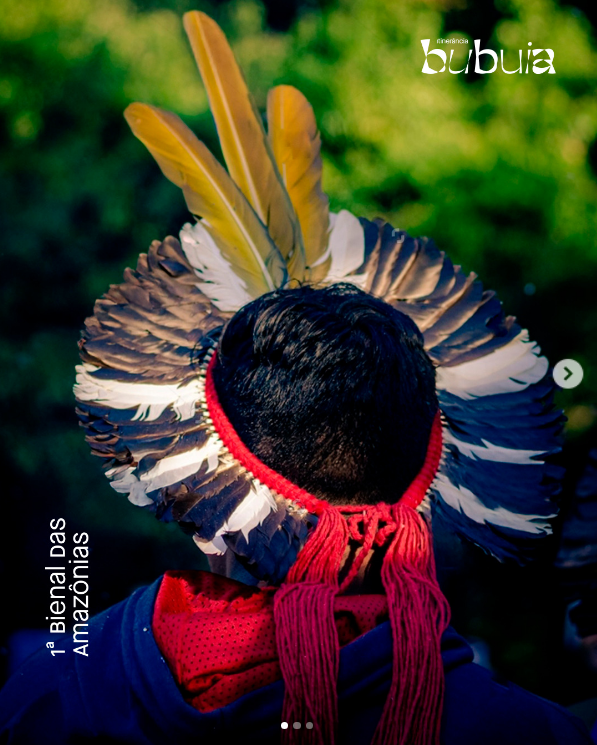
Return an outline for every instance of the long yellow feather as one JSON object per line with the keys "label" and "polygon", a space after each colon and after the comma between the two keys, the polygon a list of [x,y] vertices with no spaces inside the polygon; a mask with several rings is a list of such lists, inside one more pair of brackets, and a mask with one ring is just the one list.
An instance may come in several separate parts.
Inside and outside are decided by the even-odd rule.
{"label": "long yellow feather", "polygon": [[126,108],[125,117],[134,134],[144,143],[156,160],[166,177],[183,189],[187,205],[193,214],[204,219],[204,224],[215,240],[223,255],[231,264],[239,276],[246,282],[249,293],[255,297],[283,285],[287,278],[285,262],[269,236],[266,229],[231,178],[205,146],[176,115],[153,106],[134,102]]}
{"label": "long yellow feather", "polygon": [[305,248],[308,279],[314,282],[322,280],[327,275],[331,258],[313,267],[326,250],[329,230],[329,212],[328,199],[322,190],[322,162],[320,154],[321,141],[312,107],[300,91],[290,86],[280,85],[269,91],[267,105],[268,133],[277,165],[299,220]]}
{"label": "long yellow feather", "polygon": [[214,21],[202,12],[192,11],[184,14],[184,25],[208,95],[228,171],[267,228],[272,239],[288,264],[291,276],[301,279],[304,272],[304,250],[298,221],[275,164],[266,134],[241,71],[222,31]]}

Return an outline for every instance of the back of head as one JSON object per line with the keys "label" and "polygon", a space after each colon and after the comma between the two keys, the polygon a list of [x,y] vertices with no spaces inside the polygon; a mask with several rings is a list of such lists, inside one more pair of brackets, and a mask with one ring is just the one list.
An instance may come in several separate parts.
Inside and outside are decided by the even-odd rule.
{"label": "back of head", "polygon": [[214,380],[223,409],[243,442],[264,463],[310,493],[336,504],[396,502],[418,473],[424,461],[432,422],[437,409],[434,368],[423,348],[422,336],[413,321],[401,312],[349,284],[337,284],[321,289],[306,286],[269,293],[243,307],[227,324],[220,343]]}

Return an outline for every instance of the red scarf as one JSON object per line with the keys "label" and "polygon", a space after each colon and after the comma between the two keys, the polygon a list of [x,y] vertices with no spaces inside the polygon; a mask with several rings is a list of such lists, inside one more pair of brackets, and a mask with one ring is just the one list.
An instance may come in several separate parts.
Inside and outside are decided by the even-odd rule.
{"label": "red scarf", "polygon": [[[153,618],[153,632],[157,643],[186,701],[200,711],[207,712],[223,707],[251,691],[279,680],[282,676],[277,652],[273,603],[275,588],[259,589],[211,573],[198,571],[166,572],[157,595]],[[334,601],[335,623],[340,645],[344,646],[388,618],[387,601],[385,595],[350,595],[336,597]]]}

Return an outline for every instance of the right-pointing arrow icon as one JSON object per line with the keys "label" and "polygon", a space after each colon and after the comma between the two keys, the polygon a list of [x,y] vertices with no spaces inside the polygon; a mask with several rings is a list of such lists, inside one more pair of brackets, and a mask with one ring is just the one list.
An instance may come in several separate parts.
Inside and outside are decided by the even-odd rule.
{"label": "right-pointing arrow icon", "polygon": [[565,359],[557,363],[553,370],[553,376],[556,383],[560,388],[571,389],[579,385],[582,381],[584,373],[582,366],[577,361],[570,359]]}

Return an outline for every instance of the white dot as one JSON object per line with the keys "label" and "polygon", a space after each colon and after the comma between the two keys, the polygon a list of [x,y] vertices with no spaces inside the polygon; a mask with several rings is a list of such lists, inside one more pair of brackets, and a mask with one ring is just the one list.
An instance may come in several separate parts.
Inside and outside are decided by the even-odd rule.
{"label": "white dot", "polygon": [[293,728],[298,730],[299,729],[301,728],[301,723],[299,722],[294,722],[293,724]]}
{"label": "white dot", "polygon": [[312,722],[307,722],[305,726],[306,726],[307,729],[313,729],[314,726]]}
{"label": "white dot", "polygon": [[288,729],[288,722],[282,722],[281,724],[281,728],[284,729]]}

